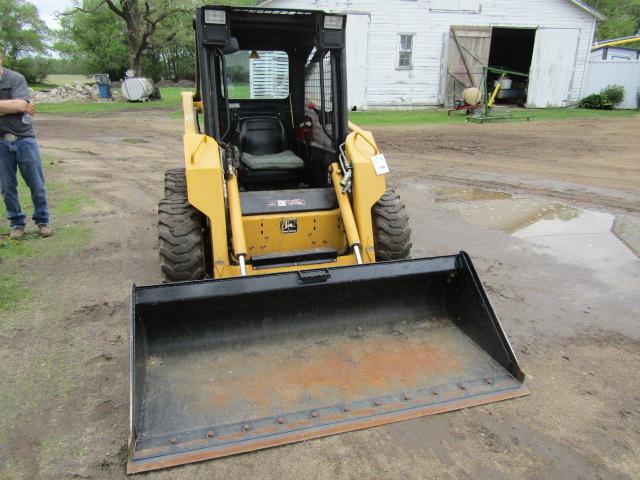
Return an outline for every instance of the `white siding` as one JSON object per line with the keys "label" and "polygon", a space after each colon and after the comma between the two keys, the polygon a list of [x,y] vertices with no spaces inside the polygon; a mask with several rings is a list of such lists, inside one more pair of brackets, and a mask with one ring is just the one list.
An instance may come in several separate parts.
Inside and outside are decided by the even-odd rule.
{"label": "white siding", "polygon": [[366,95],[367,89],[368,61],[368,49],[370,16],[367,14],[350,14],[348,17],[348,28],[346,34],[346,54],[347,64],[349,65],[347,82],[348,98],[348,104],[349,108],[355,107],[359,110],[366,110],[367,106],[367,99]]}
{"label": "white siding", "polygon": [[592,50],[589,56],[590,60],[613,61],[617,62],[622,61],[631,61],[640,60],[640,51],[628,48],[612,47],[606,47],[596,50]]}
{"label": "white siding", "polygon": [[[576,102],[580,99],[590,47],[592,43],[596,20],[592,15],[567,0],[456,0],[444,2],[440,0],[273,0],[267,4],[271,7],[294,8],[312,8],[345,12],[352,11],[369,12],[371,16],[368,51],[367,104],[369,108],[416,108],[441,104],[443,100],[442,83],[442,65],[449,30],[452,25],[469,26],[536,27],[563,29],[577,29],[579,37],[568,98],[569,103]],[[397,43],[399,33],[414,33],[414,68],[410,70],[397,70]],[[539,52],[547,58],[553,57],[553,50]]]}
{"label": "white siding", "polygon": [[640,108],[639,102],[640,88],[640,60],[626,61],[605,61],[601,60],[592,60],[590,63],[583,93],[583,97],[587,96],[594,93],[598,93],[603,89],[610,85],[622,85],[625,89],[625,98],[622,105],[618,108],[629,109],[633,109]]}
{"label": "white siding", "polygon": [[285,52],[271,51],[260,51],[260,59],[250,59],[249,63],[250,67],[250,95],[252,99],[267,98],[286,98],[289,94],[288,82],[289,74],[288,56]]}

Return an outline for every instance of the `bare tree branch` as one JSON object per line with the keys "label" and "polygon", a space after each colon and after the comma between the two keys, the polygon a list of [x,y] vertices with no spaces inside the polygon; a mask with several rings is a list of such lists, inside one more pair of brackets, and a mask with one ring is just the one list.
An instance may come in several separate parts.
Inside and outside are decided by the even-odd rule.
{"label": "bare tree branch", "polygon": [[80,7],[74,7],[70,10],[62,12],[56,11],[55,10],[54,15],[57,19],[63,16],[67,16],[74,15],[78,13],[92,14],[96,12],[101,7],[106,3],[103,1],[91,9],[87,9]]}
{"label": "bare tree branch", "polygon": [[[126,20],[125,11],[124,5],[123,5],[121,1],[121,9],[118,8],[112,0],[104,0],[104,1],[113,12],[117,15]],[[125,3],[128,0],[124,0]]]}

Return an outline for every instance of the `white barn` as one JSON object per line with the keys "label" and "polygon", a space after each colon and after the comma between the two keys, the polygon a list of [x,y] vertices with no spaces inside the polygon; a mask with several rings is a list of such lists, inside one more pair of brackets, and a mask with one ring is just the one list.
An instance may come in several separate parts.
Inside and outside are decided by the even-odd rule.
{"label": "white barn", "polygon": [[513,78],[513,88],[504,95],[521,96],[529,107],[567,106],[579,101],[585,80],[586,67],[597,21],[605,18],[580,0],[266,0],[260,7],[318,9],[347,13],[347,48],[349,105],[358,109],[402,109],[421,108],[453,103],[464,87],[481,84],[482,66],[499,66],[530,74],[530,79]]}

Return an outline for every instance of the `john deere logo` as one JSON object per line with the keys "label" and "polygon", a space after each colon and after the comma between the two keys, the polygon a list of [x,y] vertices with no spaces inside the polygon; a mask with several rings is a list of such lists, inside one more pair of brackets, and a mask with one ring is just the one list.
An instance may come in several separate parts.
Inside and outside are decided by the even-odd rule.
{"label": "john deere logo", "polygon": [[289,234],[296,233],[298,229],[297,219],[293,218],[294,219],[286,219],[281,221],[280,224],[280,229],[283,234]]}

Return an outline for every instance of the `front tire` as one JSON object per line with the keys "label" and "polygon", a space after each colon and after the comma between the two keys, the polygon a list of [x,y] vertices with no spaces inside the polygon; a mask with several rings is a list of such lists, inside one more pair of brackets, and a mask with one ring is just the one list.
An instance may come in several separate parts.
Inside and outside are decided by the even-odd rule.
{"label": "front tire", "polygon": [[409,218],[406,212],[406,209],[398,194],[393,190],[388,190],[374,206],[372,210],[374,233],[375,252],[377,261],[400,260],[409,258],[412,245],[411,240],[411,230],[409,226]]}
{"label": "front tire", "polygon": [[203,214],[189,204],[186,198],[174,197],[162,199],[158,208],[159,236],[159,250],[162,276],[165,283],[170,282],[196,280],[204,279],[206,275],[206,263],[204,239],[203,235],[204,223]]}
{"label": "front tire", "polygon": [[164,190],[165,198],[170,198],[174,197],[187,198],[187,189],[185,169],[183,168],[173,168],[165,171]]}

